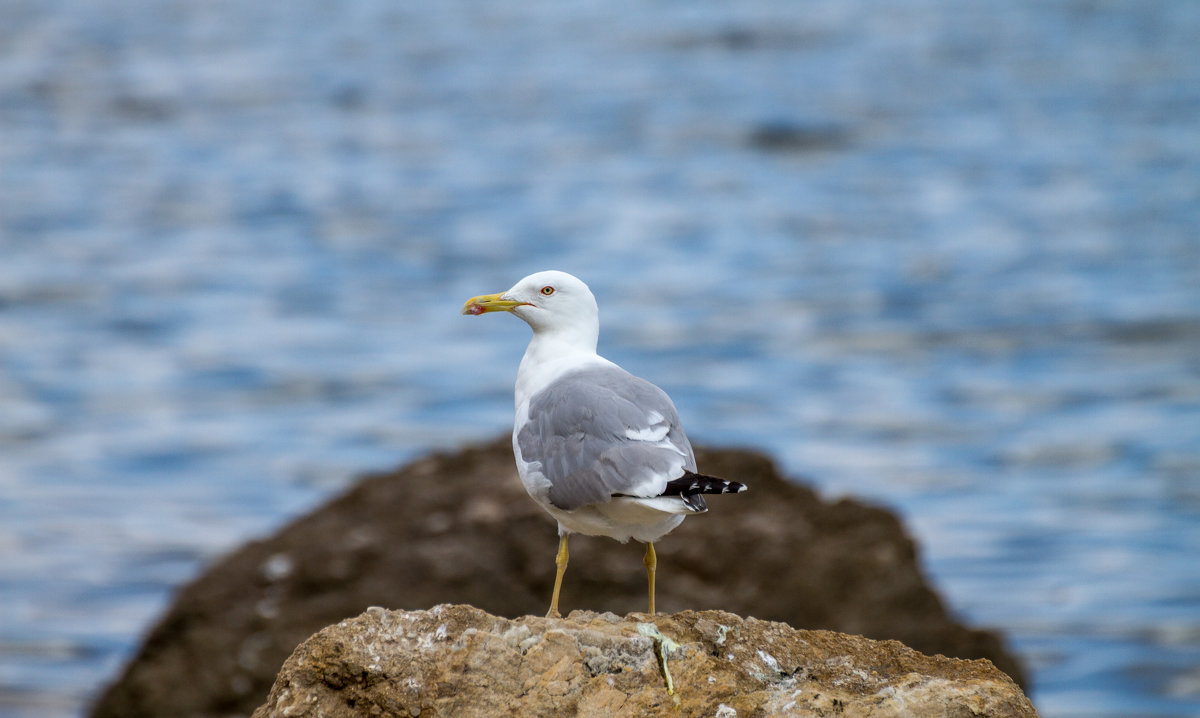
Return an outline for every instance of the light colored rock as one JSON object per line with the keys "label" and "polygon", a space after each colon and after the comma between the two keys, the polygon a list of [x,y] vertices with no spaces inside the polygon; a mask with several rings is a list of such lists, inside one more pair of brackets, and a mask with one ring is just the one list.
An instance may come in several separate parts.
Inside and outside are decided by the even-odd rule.
{"label": "light colored rock", "polygon": [[1035,709],[1013,680],[985,660],[964,660],[920,654],[895,641],[879,641],[827,631],[809,631],[719,611],[690,611],[653,617],[576,611],[564,619],[525,617],[511,621],[465,605],[441,605],[427,611],[392,611],[376,608],[322,630],[300,645],[285,663],[267,699],[253,718],[340,718],[376,716],[624,716],[628,715],[737,716],[1037,716]]}

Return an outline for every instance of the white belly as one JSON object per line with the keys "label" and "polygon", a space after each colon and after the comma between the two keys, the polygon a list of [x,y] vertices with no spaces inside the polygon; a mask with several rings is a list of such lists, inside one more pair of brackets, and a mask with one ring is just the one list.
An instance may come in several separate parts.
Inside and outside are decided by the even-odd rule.
{"label": "white belly", "polygon": [[[546,502],[538,502],[558,521],[561,533],[578,533],[587,535],[606,536],[624,543],[631,538],[643,542],[652,542],[656,541],[679,525],[685,517],[686,508],[681,513],[667,512],[643,503],[649,501],[665,501],[656,499],[615,498],[606,503],[586,505],[571,511],[562,510]],[[683,502],[675,501],[681,508]]]}

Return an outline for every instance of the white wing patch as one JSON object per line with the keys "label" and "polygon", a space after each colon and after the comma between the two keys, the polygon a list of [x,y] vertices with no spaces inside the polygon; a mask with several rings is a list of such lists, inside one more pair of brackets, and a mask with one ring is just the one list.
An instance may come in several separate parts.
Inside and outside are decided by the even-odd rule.
{"label": "white wing patch", "polygon": [[662,442],[670,431],[670,425],[662,414],[652,410],[647,416],[647,428],[627,428],[624,435],[631,440],[649,442]]}
{"label": "white wing patch", "polygon": [[670,427],[666,425],[658,425],[660,426],[643,429],[626,429],[625,436],[629,439],[637,441],[654,442],[660,442],[669,434]]}

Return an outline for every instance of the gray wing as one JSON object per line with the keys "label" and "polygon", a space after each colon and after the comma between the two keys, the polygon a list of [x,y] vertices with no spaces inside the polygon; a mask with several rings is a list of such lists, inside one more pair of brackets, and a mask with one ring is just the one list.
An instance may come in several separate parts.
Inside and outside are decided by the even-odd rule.
{"label": "gray wing", "polygon": [[549,498],[552,504],[567,511],[586,504],[608,502],[615,493],[633,496],[657,496],[667,481],[682,475],[684,469],[696,470],[694,456],[670,398],[658,387],[615,366],[570,372],[531,399],[528,422],[519,430],[517,440],[524,461],[540,463],[540,469],[550,483]]}

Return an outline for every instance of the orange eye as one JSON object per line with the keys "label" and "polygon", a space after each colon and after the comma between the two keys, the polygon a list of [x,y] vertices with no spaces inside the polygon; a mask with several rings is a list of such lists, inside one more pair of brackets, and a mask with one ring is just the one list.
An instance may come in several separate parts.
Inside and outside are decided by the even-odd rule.
{"label": "orange eye", "polygon": [[555,288],[551,286],[545,286],[540,290],[542,295],[547,296],[554,294]]}

